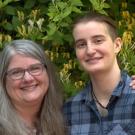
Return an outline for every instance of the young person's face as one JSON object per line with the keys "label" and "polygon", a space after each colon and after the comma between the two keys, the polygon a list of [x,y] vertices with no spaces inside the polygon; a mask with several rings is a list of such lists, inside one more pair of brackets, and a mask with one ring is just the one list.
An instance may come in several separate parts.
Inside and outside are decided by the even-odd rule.
{"label": "young person's face", "polygon": [[121,47],[121,39],[119,38],[117,38],[113,41],[108,31],[106,24],[94,21],[92,21],[85,23],[81,23],[77,24],[73,30],[73,34],[75,42],[75,47],[76,55],[80,63],[84,69],[85,70],[89,73],[91,74],[101,72],[105,72],[112,69],[117,63],[116,56],[119,51],[120,51]]}

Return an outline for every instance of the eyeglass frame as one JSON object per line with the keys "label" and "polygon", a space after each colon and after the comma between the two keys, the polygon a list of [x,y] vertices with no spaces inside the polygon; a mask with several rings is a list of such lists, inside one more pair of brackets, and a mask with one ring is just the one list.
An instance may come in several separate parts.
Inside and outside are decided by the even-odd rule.
{"label": "eyeglass frame", "polygon": [[[18,67],[11,69],[6,72],[6,75],[13,80],[20,80],[24,78],[26,72],[27,72],[32,76],[39,76],[43,71],[43,70],[47,68],[46,64],[38,63],[34,64],[33,64],[29,66],[29,67],[25,69],[20,67]],[[35,74],[36,73],[33,74],[31,70],[34,66],[36,66],[39,65],[41,66],[41,71]],[[19,76],[21,77],[16,78],[18,77],[15,78],[12,76],[13,74],[12,75],[13,71],[17,70],[15,71],[20,70],[22,73],[23,74]]]}

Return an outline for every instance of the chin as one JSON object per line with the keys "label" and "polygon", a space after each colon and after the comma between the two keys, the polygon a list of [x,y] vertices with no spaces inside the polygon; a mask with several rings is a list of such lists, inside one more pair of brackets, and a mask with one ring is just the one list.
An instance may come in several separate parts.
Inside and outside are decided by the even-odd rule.
{"label": "chin", "polygon": [[24,99],[25,101],[30,103],[31,101],[31,103],[36,102],[42,99],[42,97],[37,95],[31,95]]}
{"label": "chin", "polygon": [[39,99],[35,98],[30,98],[28,99],[24,99],[25,102],[27,102],[31,103],[36,101],[37,100]]}
{"label": "chin", "polygon": [[102,69],[98,67],[99,68],[93,68],[86,70],[89,74],[97,74],[98,72],[98,74],[102,72],[104,70]]}

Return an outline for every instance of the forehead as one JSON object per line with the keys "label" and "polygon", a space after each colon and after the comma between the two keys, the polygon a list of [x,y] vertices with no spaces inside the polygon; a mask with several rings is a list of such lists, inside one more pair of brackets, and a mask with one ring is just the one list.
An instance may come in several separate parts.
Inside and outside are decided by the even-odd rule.
{"label": "forehead", "polygon": [[40,61],[32,57],[20,54],[16,54],[11,58],[8,68],[22,67],[27,67],[32,64],[39,63],[40,63]]}
{"label": "forehead", "polygon": [[87,22],[83,22],[79,23],[74,27],[73,31],[73,35],[75,40],[82,38],[84,38],[89,37],[87,38],[98,35],[103,35],[107,36],[109,33],[108,34],[107,24],[106,24],[102,22],[91,21]]}

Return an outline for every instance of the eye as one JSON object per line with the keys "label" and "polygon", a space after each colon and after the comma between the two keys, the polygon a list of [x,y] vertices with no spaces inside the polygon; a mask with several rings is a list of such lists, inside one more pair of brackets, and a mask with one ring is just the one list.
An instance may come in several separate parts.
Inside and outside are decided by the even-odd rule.
{"label": "eye", "polygon": [[85,42],[77,42],[75,45],[76,48],[79,49],[85,48],[87,45],[87,43]]}
{"label": "eye", "polygon": [[12,69],[6,73],[11,76],[20,76],[18,75],[23,74],[24,70],[22,69]]}
{"label": "eye", "polygon": [[37,65],[32,65],[29,69],[29,70],[31,73],[35,73],[39,72],[43,70],[43,65],[41,64],[35,64]]}
{"label": "eye", "polygon": [[104,41],[104,39],[100,37],[96,38],[93,40],[94,45],[95,44],[98,45],[103,43]]}

